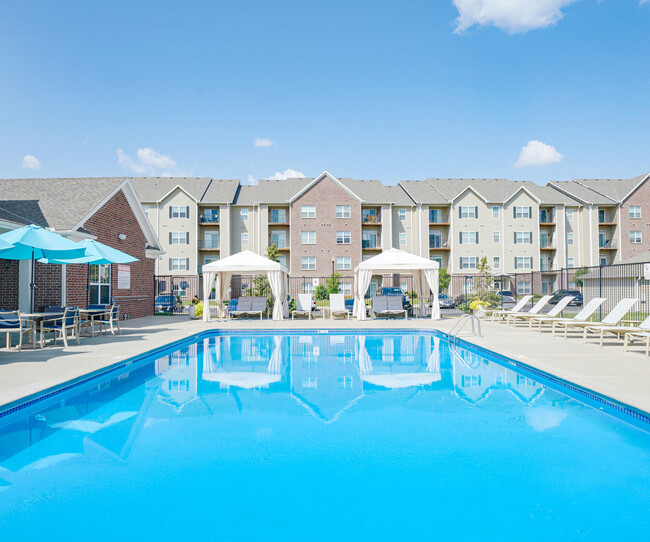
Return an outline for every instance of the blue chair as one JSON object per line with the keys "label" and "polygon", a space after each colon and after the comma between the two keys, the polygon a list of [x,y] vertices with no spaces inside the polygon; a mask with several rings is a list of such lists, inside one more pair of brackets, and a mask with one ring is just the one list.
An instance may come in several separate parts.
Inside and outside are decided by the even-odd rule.
{"label": "blue chair", "polygon": [[57,338],[57,334],[62,338],[66,348],[68,345],[68,330],[72,330],[72,337],[76,338],[77,344],[80,344],[79,331],[79,311],[78,307],[47,307],[45,313],[53,313],[50,315],[46,315],[41,322],[40,332],[41,347],[44,347],[45,335],[49,331],[53,332],[54,338],[54,345],[56,345]]}
{"label": "blue chair", "polygon": [[87,308],[90,311],[94,311],[91,313],[86,313],[82,316],[80,316],[79,328],[81,333],[82,328],[90,328],[90,333],[91,337],[94,337],[95,324],[101,330],[104,322],[108,322],[110,318],[110,305],[100,304],[89,304]]}
{"label": "blue chair", "polygon": [[4,333],[6,338],[6,346],[8,350],[11,348],[11,333],[19,333],[19,338],[18,351],[22,350],[23,335],[31,331],[31,326],[21,318],[19,311],[4,311],[0,311],[0,333]]}
{"label": "blue chair", "polygon": [[106,314],[106,318],[100,321],[102,326],[110,326],[110,330],[113,335],[115,334],[115,326],[119,334],[121,334],[121,330],[119,325],[120,307],[121,306],[113,304],[107,311]]}

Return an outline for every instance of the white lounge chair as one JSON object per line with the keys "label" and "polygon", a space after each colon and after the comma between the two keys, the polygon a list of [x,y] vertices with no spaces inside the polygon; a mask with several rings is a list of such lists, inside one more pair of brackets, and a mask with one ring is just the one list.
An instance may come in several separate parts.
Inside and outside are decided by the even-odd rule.
{"label": "white lounge chair", "polygon": [[386,296],[374,296],[371,301],[370,312],[372,317],[376,318],[378,314],[384,313],[387,309],[387,301]]}
{"label": "white lounge chair", "polygon": [[532,299],[533,295],[525,295],[519,302],[510,309],[492,309],[486,311],[486,316],[491,314],[491,321],[494,321],[496,316],[499,318],[503,317],[507,317],[508,314],[517,313],[521,313],[525,305]]}
{"label": "white lounge chair", "polygon": [[635,340],[644,340],[646,348],[645,352],[646,356],[650,356],[650,332],[632,332],[625,335],[624,344],[624,351],[628,351],[629,347],[629,343]]}
{"label": "white lounge chair", "polygon": [[[600,324],[608,326],[615,326],[638,301],[636,298],[624,298],[617,303],[617,304],[602,321]],[[578,321],[574,319],[569,321],[564,321],[554,322],[553,326],[565,327],[565,338],[567,338],[569,329],[572,328],[584,330],[586,327],[593,326],[598,324],[594,322]]]}
{"label": "white lounge chair", "polygon": [[253,297],[240,297],[237,302],[237,308],[233,310],[227,310],[227,315],[230,319],[235,316],[239,317],[245,315],[251,310],[253,301]]}
{"label": "white lounge chair", "polygon": [[[573,296],[565,296],[546,314],[541,318],[554,318],[558,316],[574,298]],[[527,317],[529,324],[529,329],[531,329],[534,322],[540,320],[540,315],[538,314],[530,316]],[[541,327],[541,321],[540,324]]]}
{"label": "white lounge chair", "polygon": [[650,332],[650,316],[637,326],[615,326],[597,325],[585,327],[584,332],[583,339],[586,343],[589,333],[595,333],[599,335],[600,342],[599,343],[602,348],[605,336],[608,335],[614,335],[618,339],[625,337],[630,334],[637,334]]}
{"label": "white lounge chair", "polygon": [[312,313],[312,308],[313,300],[311,294],[299,294],[296,303],[296,308],[291,315],[293,320],[296,314],[301,315],[307,315],[310,320]]}
{"label": "white lounge chair", "polygon": [[267,297],[253,297],[250,310],[246,312],[249,315],[255,315],[259,314],[260,320],[262,320],[264,312],[266,312],[267,308]]}
{"label": "white lounge chair", "polygon": [[506,323],[512,322],[512,326],[516,326],[517,320],[519,318],[523,320],[535,315],[539,314],[544,307],[550,300],[554,296],[550,295],[546,295],[541,298],[538,301],[528,312],[522,313],[513,313],[506,315]]}
{"label": "white lounge chair", "polygon": [[408,319],[407,310],[404,309],[401,296],[375,296],[372,301],[372,307],[373,317],[379,317],[380,315],[391,316],[400,314],[404,314],[405,319]]}
{"label": "white lounge chair", "polygon": [[551,325],[553,334],[555,334],[555,328],[554,323],[582,321],[585,321],[590,318],[593,314],[606,300],[606,298],[594,298],[587,303],[575,316],[571,318],[553,317],[549,315],[536,317],[533,319],[533,323],[538,323],[538,331],[541,332],[543,324]]}
{"label": "white lounge chair", "polygon": [[330,304],[329,311],[329,316],[331,320],[337,315],[341,315],[345,316],[349,321],[350,315],[350,311],[345,308],[345,303],[344,294],[330,294],[329,297]]}

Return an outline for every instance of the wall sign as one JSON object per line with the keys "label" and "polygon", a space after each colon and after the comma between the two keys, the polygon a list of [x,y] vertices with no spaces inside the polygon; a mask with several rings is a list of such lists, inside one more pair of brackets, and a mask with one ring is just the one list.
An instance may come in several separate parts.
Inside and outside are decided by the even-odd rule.
{"label": "wall sign", "polygon": [[644,266],[644,279],[646,280],[650,280],[650,263],[645,263]]}
{"label": "wall sign", "polygon": [[118,267],[118,282],[117,289],[130,289],[130,279],[131,275],[130,270],[130,265],[124,265],[120,264]]}

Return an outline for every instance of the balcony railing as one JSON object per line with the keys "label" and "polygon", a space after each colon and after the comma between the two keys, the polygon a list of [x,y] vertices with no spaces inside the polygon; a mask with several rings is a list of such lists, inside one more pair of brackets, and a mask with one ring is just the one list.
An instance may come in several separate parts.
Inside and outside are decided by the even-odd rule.
{"label": "balcony railing", "polygon": [[444,240],[440,238],[429,238],[429,248],[432,249],[444,249],[448,248],[448,244],[447,240]]}
{"label": "balcony railing", "polygon": [[377,240],[362,240],[362,249],[373,249],[378,248],[377,244]]}
{"label": "balcony railing", "polygon": [[216,250],[220,248],[219,239],[208,239],[206,240],[199,240],[198,247],[201,250]]}
{"label": "balcony railing", "polygon": [[377,224],[381,223],[381,218],[379,210],[375,213],[370,213],[364,210],[362,213],[362,223],[365,224]]}
{"label": "balcony railing", "polygon": [[269,244],[270,245],[274,245],[275,243],[276,248],[281,249],[287,249],[289,248],[289,244],[286,240],[270,239]]}
{"label": "balcony railing", "polygon": [[543,272],[551,271],[553,266],[552,267],[552,262],[545,261],[541,261],[540,264],[540,271]]}
{"label": "balcony railing", "polygon": [[599,239],[599,248],[604,249],[609,249],[616,250],[617,248],[617,244],[616,240]]}
{"label": "balcony railing", "polygon": [[200,215],[199,220],[201,224],[218,224],[219,222],[219,215],[217,214],[202,214],[204,215]]}
{"label": "balcony railing", "polygon": [[554,240],[549,240],[542,237],[540,240],[540,248],[543,249],[556,249]]}

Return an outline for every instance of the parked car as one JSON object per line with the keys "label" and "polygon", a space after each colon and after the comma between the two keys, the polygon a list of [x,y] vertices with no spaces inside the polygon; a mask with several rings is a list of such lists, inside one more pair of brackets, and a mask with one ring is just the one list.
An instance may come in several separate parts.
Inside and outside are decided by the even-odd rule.
{"label": "parked car", "polygon": [[500,298],[500,302],[501,306],[513,306],[516,302],[515,298],[512,292],[504,290],[504,291],[497,292]]}
{"label": "parked car", "polygon": [[[346,309],[350,311],[350,315],[351,314],[353,313],[354,305],[354,298],[344,299],[345,307]],[[369,311],[367,307],[366,308],[366,315],[369,315]]]}
{"label": "parked car", "polygon": [[444,308],[455,308],[456,305],[454,299],[445,294],[439,294],[439,304],[441,309]]}
{"label": "parked car", "polygon": [[503,290],[498,292],[498,295],[502,297],[509,297],[514,299],[514,295],[512,291],[507,290]]}
{"label": "parked car", "polygon": [[403,307],[406,311],[411,308],[411,303],[409,298],[407,294],[402,291],[400,287],[382,287],[377,294],[379,296],[402,296],[402,301]]}
{"label": "parked car", "polygon": [[548,301],[552,304],[557,304],[563,297],[568,296],[572,296],[574,299],[568,304],[575,306],[583,306],[583,297],[582,293],[576,290],[571,290],[564,289],[553,292],[553,297]]}
{"label": "parked car", "polygon": [[182,305],[180,299],[176,295],[170,294],[163,294],[156,297],[154,301],[154,312],[165,312],[170,313],[178,312],[182,309]]}

